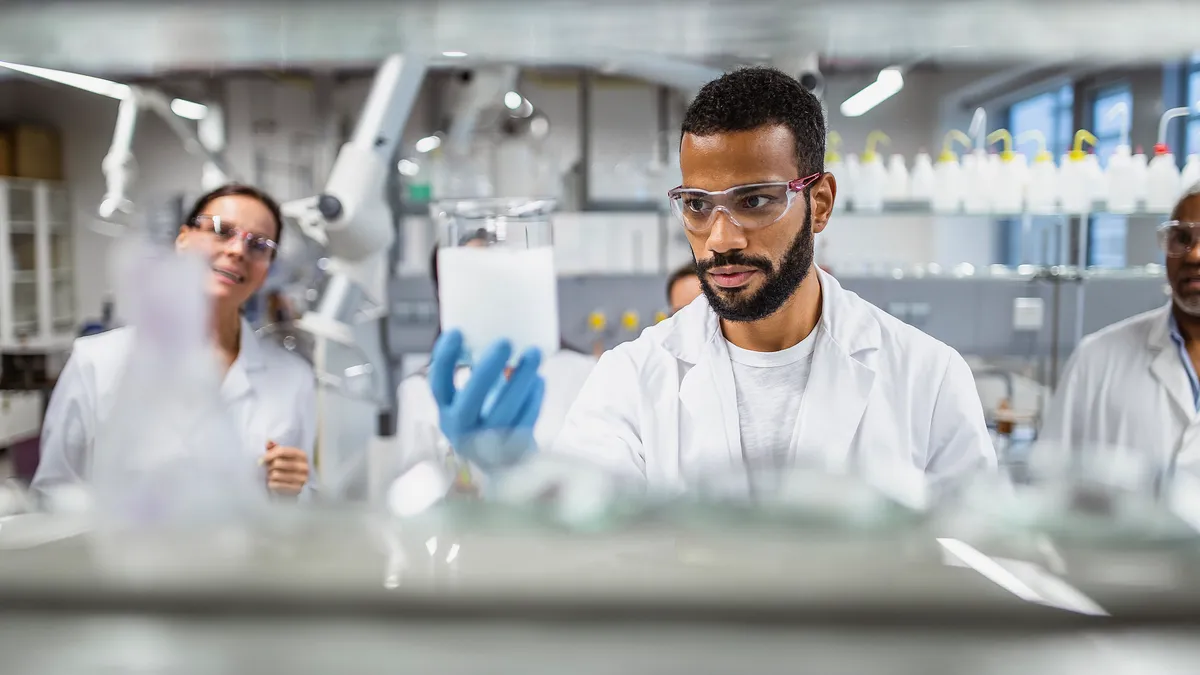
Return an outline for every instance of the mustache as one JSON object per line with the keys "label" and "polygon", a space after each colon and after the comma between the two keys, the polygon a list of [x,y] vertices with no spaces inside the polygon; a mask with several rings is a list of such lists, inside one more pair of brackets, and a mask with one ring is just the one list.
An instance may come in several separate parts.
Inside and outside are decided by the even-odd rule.
{"label": "mustache", "polygon": [[734,251],[727,253],[716,253],[711,257],[704,260],[696,260],[695,265],[698,273],[702,274],[707,271],[717,267],[730,266],[745,266],[757,268],[767,273],[771,273],[774,267],[771,261],[767,258],[759,256],[752,256],[746,255],[739,251]]}

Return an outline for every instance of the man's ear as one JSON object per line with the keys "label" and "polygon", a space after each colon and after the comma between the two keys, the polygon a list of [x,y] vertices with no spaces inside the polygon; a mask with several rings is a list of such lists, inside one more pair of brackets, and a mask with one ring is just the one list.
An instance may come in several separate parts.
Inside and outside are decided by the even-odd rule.
{"label": "man's ear", "polygon": [[821,233],[825,228],[831,215],[836,198],[837,189],[836,180],[832,174],[826,173],[810,188],[813,233]]}

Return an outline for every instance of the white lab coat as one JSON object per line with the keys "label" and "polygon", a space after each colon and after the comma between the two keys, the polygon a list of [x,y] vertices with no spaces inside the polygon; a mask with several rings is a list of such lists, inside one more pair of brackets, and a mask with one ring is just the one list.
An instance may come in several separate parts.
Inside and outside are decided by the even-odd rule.
{"label": "white lab coat", "polygon": [[[798,419],[779,422],[793,427],[790,451],[794,463],[838,473],[853,473],[909,504],[919,504],[977,471],[995,471],[996,460],[972,374],[962,357],[948,346],[898,320],[846,290],[831,275],[817,271],[822,288],[822,311],[810,376]],[[673,317],[645,330],[640,337],[603,355],[568,416],[553,450],[591,461],[657,490],[687,490],[699,475],[729,467],[744,467],[732,365],[718,319],[702,296]]]}
{"label": "white lab coat", "polygon": [[[399,420],[396,446],[380,450],[388,455],[372,458],[372,482],[371,491],[373,500],[381,497],[387,483],[409,467],[428,459],[443,460],[451,450],[439,427],[439,412],[426,374],[421,372],[404,379],[398,388]],[[550,447],[557,436],[569,409],[596,364],[594,357],[567,350],[561,350],[545,358],[540,370],[546,384],[542,408],[533,430],[539,447]],[[460,368],[456,374],[456,382],[461,387],[469,380],[470,369]]]}
{"label": "white lab coat", "polygon": [[1200,426],[1188,377],[1177,348],[1169,335],[1169,305],[1132,317],[1084,338],[1071,356],[1047,412],[1040,439],[1061,444],[1072,450],[1105,447],[1152,453],[1150,460],[1158,473],[1169,472],[1173,468],[1188,467],[1194,475],[1200,468]]}
{"label": "white lab coat", "polygon": [[[36,491],[89,480],[90,458],[97,430],[105,424],[114,404],[120,378],[133,347],[133,328],[122,328],[97,335],[79,338],[53,392],[43,425],[40,448],[40,463],[31,485]],[[282,446],[300,448],[309,455],[311,473],[316,426],[315,378],[311,367],[302,359],[272,342],[258,338],[249,324],[243,321],[239,354],[228,371],[221,386],[221,393],[238,430],[251,468],[265,452],[268,439]],[[264,490],[266,485],[265,469],[260,468]],[[305,495],[312,491],[306,486]]]}

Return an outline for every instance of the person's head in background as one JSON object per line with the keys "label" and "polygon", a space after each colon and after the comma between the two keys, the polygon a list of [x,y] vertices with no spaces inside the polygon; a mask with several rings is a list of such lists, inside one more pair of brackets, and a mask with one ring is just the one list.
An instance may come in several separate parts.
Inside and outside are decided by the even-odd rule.
{"label": "person's head in background", "polygon": [[237,184],[226,184],[198,198],[178,231],[175,245],[177,250],[197,251],[206,255],[211,264],[207,290],[213,301],[215,317],[219,321],[237,317],[239,310],[263,285],[277,252],[282,233],[282,217],[278,203],[264,192],[254,187]]}
{"label": "person's head in background", "polygon": [[[429,267],[435,298],[437,298],[439,286],[438,253],[441,246],[435,245],[432,250]],[[485,230],[480,229],[474,233],[466,236],[461,241],[461,246],[476,247],[487,246],[488,236]]]}
{"label": "person's head in background", "polygon": [[693,262],[681,267],[671,274],[667,283],[667,296],[670,307],[670,312],[672,316],[702,294],[701,282]]}
{"label": "person's head in background", "polygon": [[684,222],[704,294],[718,317],[730,322],[755,322],[771,316],[793,297],[813,268],[815,234],[825,229],[834,201],[837,186],[832,176],[824,173],[825,123],[820,101],[793,78],[773,68],[755,67],[733,71],[705,85],[690,105],[683,120],[680,150],[683,189],[673,194],[673,206]]}
{"label": "person's head in background", "polygon": [[1200,184],[1191,187],[1177,203],[1170,216],[1170,222],[1161,229],[1160,236],[1166,255],[1167,278],[1171,288],[1175,307],[1186,316],[1200,322]]}

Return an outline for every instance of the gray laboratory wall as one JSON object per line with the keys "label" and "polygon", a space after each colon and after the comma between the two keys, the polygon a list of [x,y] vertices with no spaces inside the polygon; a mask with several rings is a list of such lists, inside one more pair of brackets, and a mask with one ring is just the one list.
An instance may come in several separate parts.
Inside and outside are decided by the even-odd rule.
{"label": "gray laboratory wall", "polygon": [[[1039,379],[1052,385],[1080,338],[1133,315],[1162,306],[1168,297],[1161,277],[1092,277],[1084,281],[1060,278],[1002,277],[953,277],[895,278],[845,276],[838,281],[868,301],[967,355],[991,360],[1036,363]],[[564,277],[559,280],[560,321],[564,342],[585,351],[610,348],[634,337],[640,332],[623,329],[619,318],[626,312],[636,312],[644,328],[665,305],[665,276],[654,275]],[[437,309],[431,285],[427,279],[407,278],[393,281],[392,352],[396,355],[428,353],[437,332]],[[608,328],[600,335],[590,330],[588,316],[599,311],[607,317]]]}

